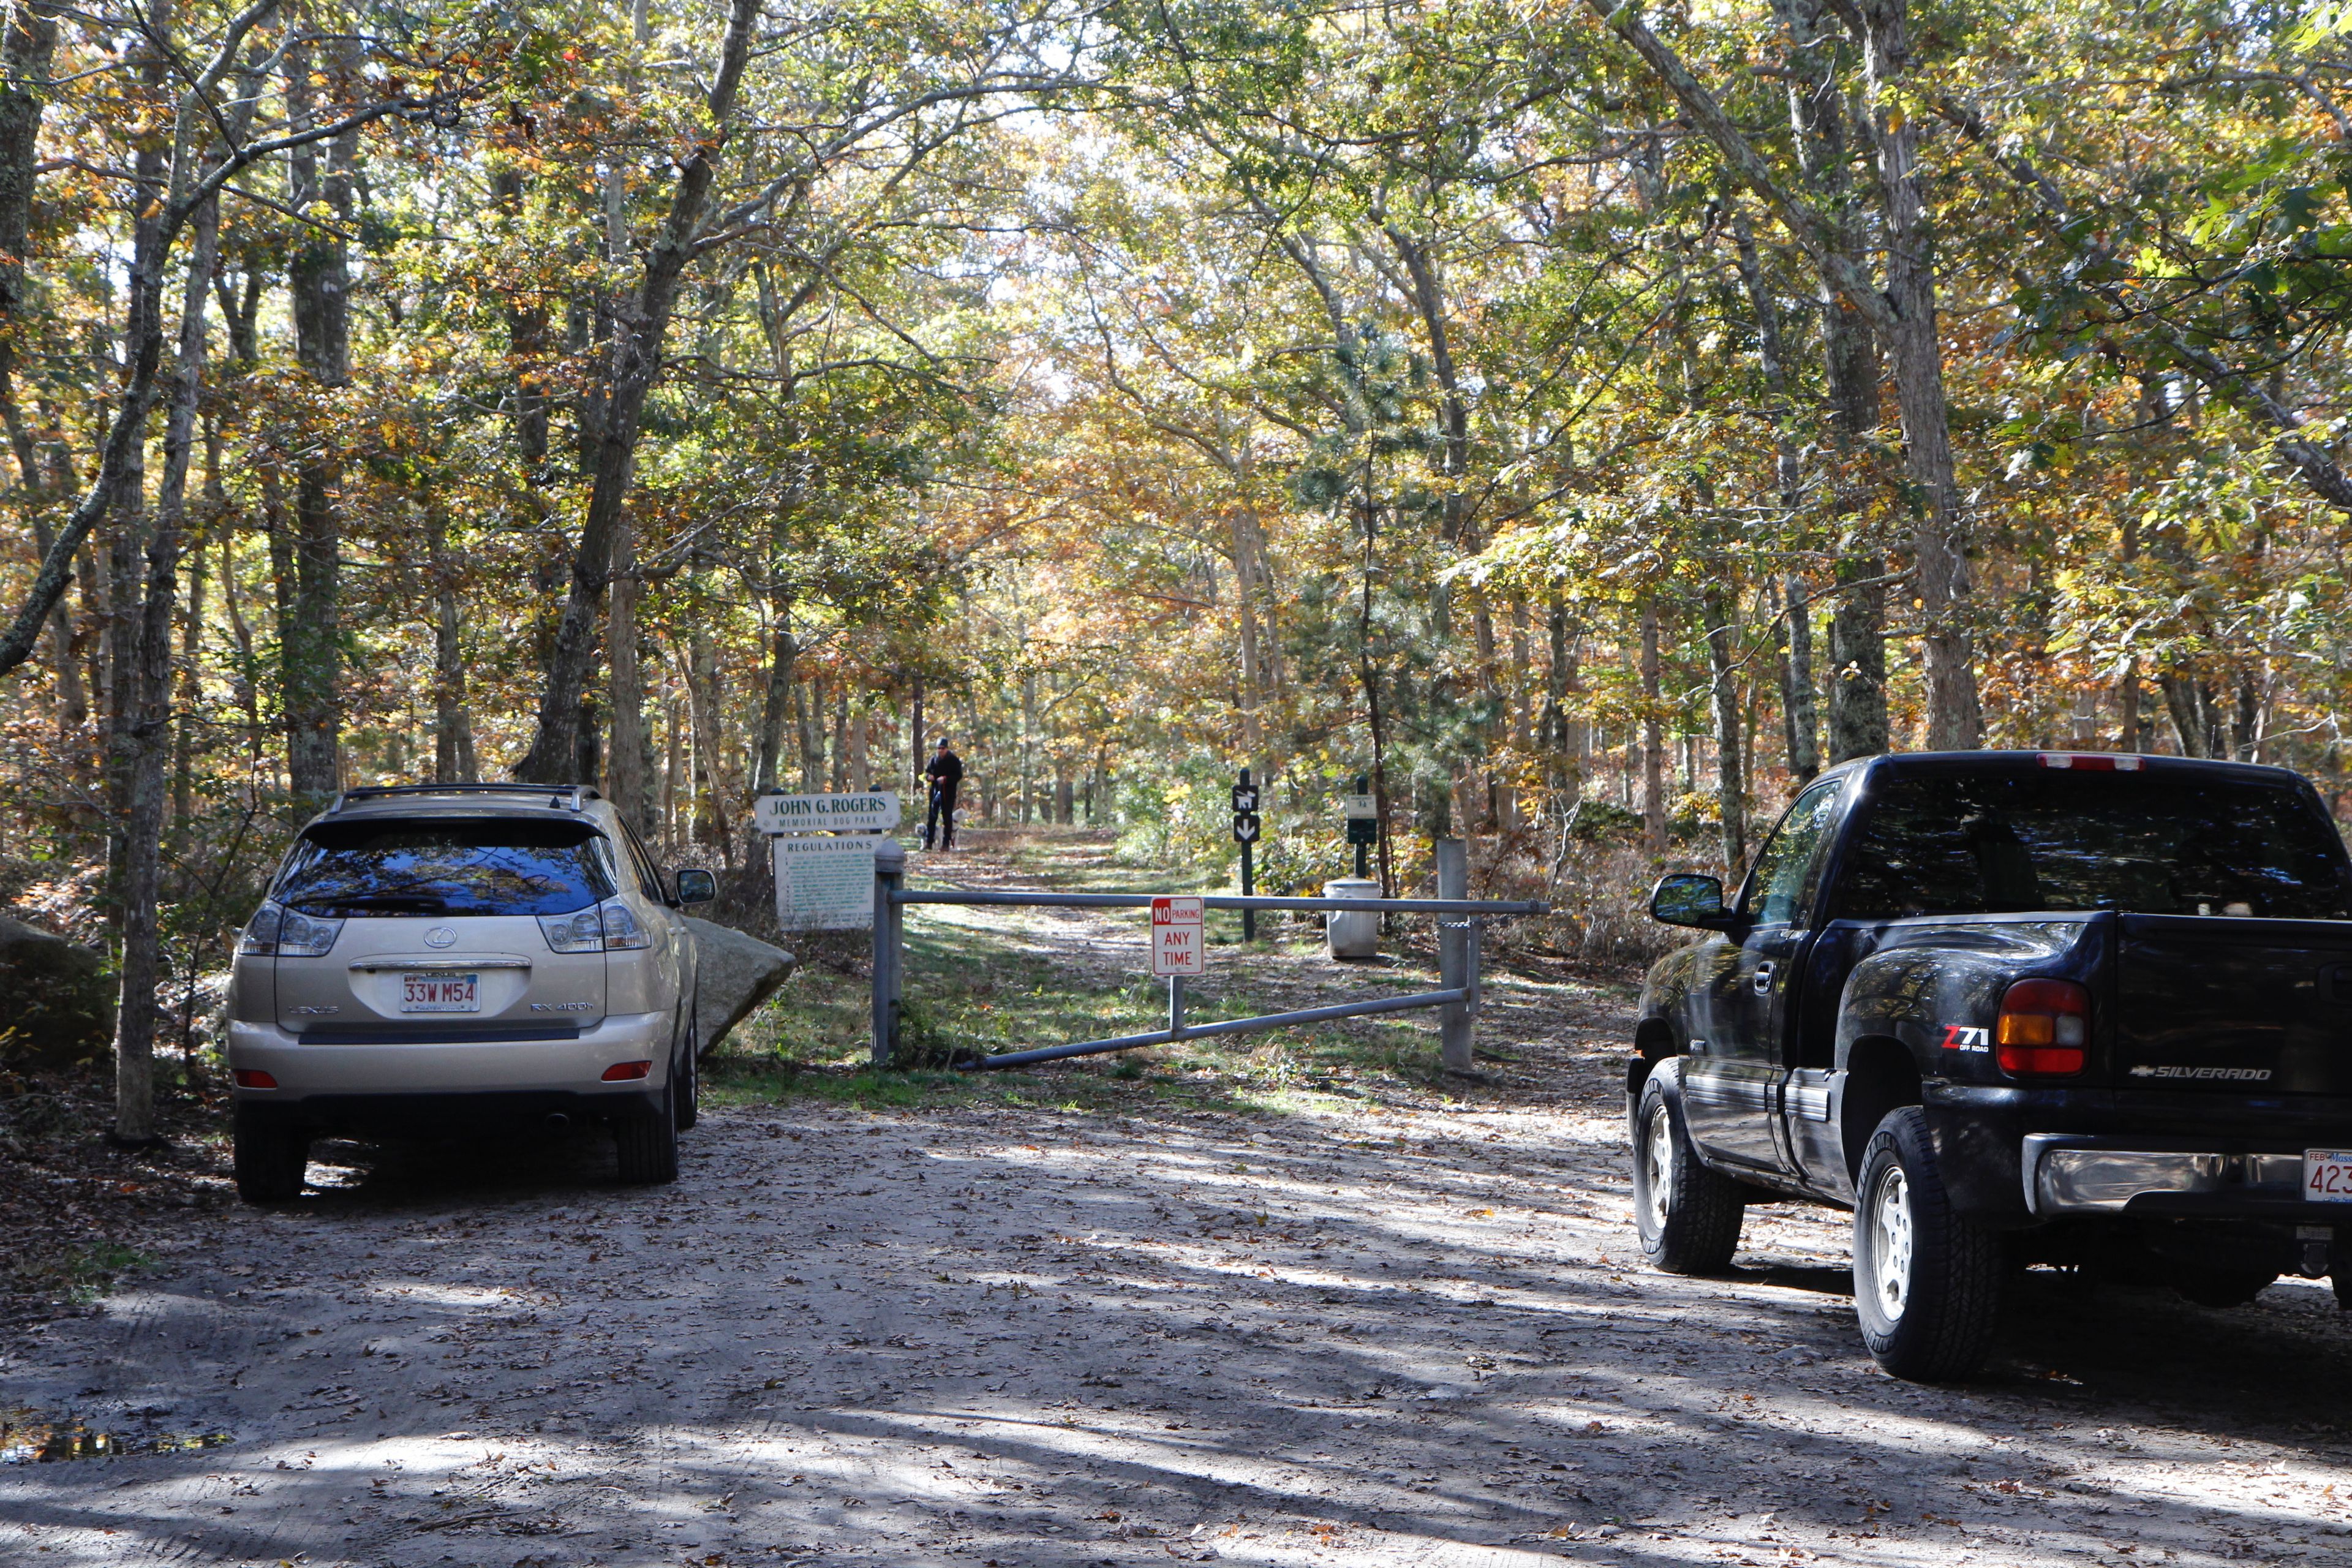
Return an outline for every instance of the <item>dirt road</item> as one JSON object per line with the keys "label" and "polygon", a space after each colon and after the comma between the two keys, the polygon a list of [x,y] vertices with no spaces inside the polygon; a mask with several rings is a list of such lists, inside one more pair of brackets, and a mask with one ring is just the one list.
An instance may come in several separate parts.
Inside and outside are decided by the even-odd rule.
{"label": "dirt road", "polygon": [[[1115,1116],[1003,1105],[877,1114],[803,1100],[713,1111],[687,1139],[686,1173],[675,1189],[619,1190],[600,1143],[371,1156],[289,1209],[190,1218],[166,1261],[90,1318],[55,1324],[0,1356],[0,1405],[78,1418],[127,1447],[226,1438],[216,1447],[0,1466],[0,1563],[47,1564],[173,1561],[381,1564],[1425,1563],[2340,1563],[2352,1559],[2352,1342],[2323,1285],[2281,1283],[2252,1309],[2211,1313],[2154,1292],[2030,1290],[1994,1377],[1969,1390],[1918,1389],[1879,1376],[1861,1352],[1845,1289],[1843,1222],[1801,1210],[1757,1210],[1737,1278],[1693,1282],[1643,1272],[1632,1242],[1614,1097],[1615,1018],[1505,980],[1485,1027],[1538,1090],[1471,1089],[1380,1104],[1328,1097],[1282,1115],[1155,1110]],[[1103,956],[1128,938],[1114,928],[1036,919],[1033,940]]]}

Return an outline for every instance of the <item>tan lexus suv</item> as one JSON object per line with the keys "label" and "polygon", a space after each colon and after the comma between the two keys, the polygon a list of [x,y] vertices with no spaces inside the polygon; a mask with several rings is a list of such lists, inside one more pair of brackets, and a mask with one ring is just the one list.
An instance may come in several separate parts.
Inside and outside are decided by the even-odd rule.
{"label": "tan lexus suv", "polygon": [[709,871],[683,868],[670,885],[621,816],[590,788],[472,784],[351,789],[302,830],[238,944],[229,1003],[227,1054],[235,1088],[235,1168],[240,1194],[250,1202],[285,1201],[301,1190],[310,1142],[325,1134],[446,1136],[595,1121],[614,1130],[623,1181],[648,1184],[676,1178],[677,1132],[696,1121],[697,952],[681,910],[714,894]]}

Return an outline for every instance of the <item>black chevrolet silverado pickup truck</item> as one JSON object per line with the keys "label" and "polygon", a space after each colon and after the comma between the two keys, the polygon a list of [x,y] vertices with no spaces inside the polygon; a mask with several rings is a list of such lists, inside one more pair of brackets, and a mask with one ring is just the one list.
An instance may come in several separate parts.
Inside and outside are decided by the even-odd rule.
{"label": "black chevrolet silverado pickup truck", "polygon": [[1763,845],[1733,904],[1716,877],[1670,874],[1653,891],[1652,916],[1710,933],[1659,961],[1645,982],[1627,1084],[1637,1226],[1647,1258],[1672,1273],[1706,1273],[1729,1265],[1748,1203],[1791,1197],[1853,1209],[1854,1297],[1868,1348],[1890,1373],[1929,1382],[1968,1376],[1985,1358],[2013,1271],[2036,1261],[2168,1282],[2195,1302],[2235,1306],[2286,1272],[2331,1276],[2339,1301],[2352,1306],[2352,864],[2327,810],[2307,781],[2279,768],[2164,757],[2045,752],[1888,755],[1843,764],[1806,785]]}

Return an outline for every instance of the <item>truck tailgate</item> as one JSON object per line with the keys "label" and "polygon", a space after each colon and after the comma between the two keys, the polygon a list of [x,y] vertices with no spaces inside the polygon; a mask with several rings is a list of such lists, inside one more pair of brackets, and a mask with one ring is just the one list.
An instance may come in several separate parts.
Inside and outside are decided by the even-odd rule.
{"label": "truck tailgate", "polygon": [[2352,922],[2127,914],[2119,918],[2113,1069],[2119,1089],[2277,1096],[2352,1096]]}

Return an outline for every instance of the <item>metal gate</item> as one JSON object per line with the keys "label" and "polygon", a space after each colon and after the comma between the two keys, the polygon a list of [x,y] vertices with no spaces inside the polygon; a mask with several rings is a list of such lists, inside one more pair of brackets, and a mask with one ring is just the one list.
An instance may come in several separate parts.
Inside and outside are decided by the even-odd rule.
{"label": "metal gate", "polygon": [[[1437,990],[1189,1026],[1182,1020],[1183,978],[1170,978],[1169,1027],[1144,1033],[1003,1053],[958,1065],[982,1068],[1013,1067],[1219,1035],[1247,1033],[1350,1017],[1429,1007],[1439,1010],[1442,1065],[1452,1070],[1470,1071],[1479,994],[1481,921],[1489,917],[1547,913],[1544,902],[1467,900],[1467,847],[1457,840],[1441,840],[1437,847],[1439,899],[1365,899],[1202,896],[1203,907],[1215,910],[1430,914],[1438,917],[1440,975]],[[887,840],[877,848],[873,919],[872,1061],[877,1068],[892,1066],[897,1054],[902,1002],[904,910],[911,905],[1087,908],[1150,908],[1154,895],[1147,893],[1072,893],[905,889],[903,847]]]}

